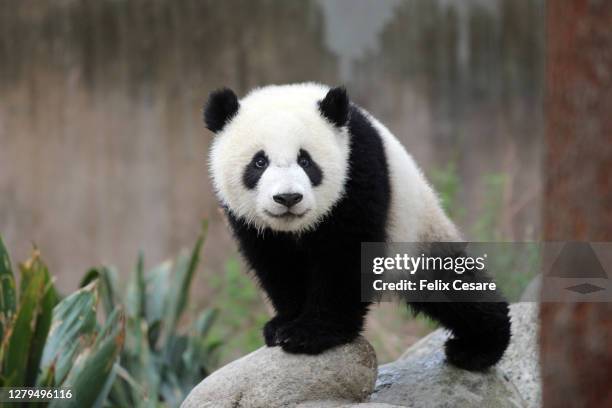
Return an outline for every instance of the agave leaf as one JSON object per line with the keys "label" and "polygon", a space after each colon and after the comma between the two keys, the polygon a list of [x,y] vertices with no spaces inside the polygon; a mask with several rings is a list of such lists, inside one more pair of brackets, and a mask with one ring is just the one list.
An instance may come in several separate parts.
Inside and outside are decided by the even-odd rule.
{"label": "agave leaf", "polygon": [[217,309],[210,309],[203,312],[198,318],[193,326],[191,335],[187,339],[187,345],[186,349],[182,355],[182,362],[184,369],[184,377],[182,383],[184,387],[190,388],[203,379],[207,374],[208,365],[212,363],[212,354],[217,346],[208,344],[205,339],[206,335],[218,314]]}
{"label": "agave leaf", "polygon": [[55,380],[55,369],[53,365],[44,373],[46,377],[39,377],[38,381],[36,384],[37,387],[54,387],[56,383]]}
{"label": "agave leaf", "polygon": [[128,284],[126,298],[126,309],[128,316],[135,317],[145,317],[145,290],[144,267],[144,258],[142,252],[139,255],[137,264],[134,272]]}
{"label": "agave leaf", "polygon": [[0,235],[0,339],[4,339],[4,334],[9,323],[12,319],[15,313],[16,305],[15,281],[8,252]]}
{"label": "agave leaf", "polygon": [[121,357],[121,366],[125,368],[126,374],[118,373],[122,381],[118,381],[121,387],[113,387],[112,395],[120,400],[129,398],[130,402],[130,406],[136,407],[140,401],[144,399],[145,392],[144,387],[139,378],[142,368],[140,365],[140,358],[142,343],[142,331],[140,325],[140,319],[128,317],[126,324],[126,342]]}
{"label": "agave leaf", "polygon": [[92,269],[89,269],[81,280],[80,285],[79,283],[79,288],[86,286],[100,277],[100,273],[99,269],[95,268],[90,268]]}
{"label": "agave leaf", "polygon": [[36,324],[30,348],[26,380],[25,384],[34,385],[39,373],[39,366],[46,341],[51,324],[53,307],[58,303],[58,296],[53,285],[46,265],[38,257],[28,266],[33,269],[35,274],[42,274],[45,286],[44,294],[40,300],[36,320]]}
{"label": "agave leaf", "polygon": [[140,391],[141,395],[138,399],[138,406],[143,407],[147,407],[156,406],[158,397],[158,390],[160,382],[160,371],[157,366],[155,361],[155,357],[149,346],[148,328],[145,321],[139,319],[133,320],[128,324],[132,326],[131,334],[132,332],[134,337],[132,342],[133,346],[131,354],[129,370],[131,374],[141,387]]}
{"label": "agave leaf", "polygon": [[23,280],[20,289],[21,296],[13,325],[8,330],[3,340],[2,351],[3,356],[2,371],[4,377],[3,386],[7,387],[14,386],[25,386],[30,349],[34,335],[40,303],[45,289],[45,275],[41,273],[34,273],[35,269],[29,269],[37,256],[36,252],[33,257],[25,263],[22,270],[28,275],[27,279]]}
{"label": "agave leaf", "polygon": [[157,342],[161,332],[161,323],[158,319],[149,327],[148,332],[148,340],[149,346],[152,350],[156,350],[157,348]]}
{"label": "agave leaf", "polygon": [[74,397],[70,400],[53,400],[48,407],[91,407],[98,401],[106,399],[110,389],[107,385],[107,381],[113,373],[113,368],[116,363],[124,341],[125,331],[123,314],[116,309],[108,318],[106,323],[93,345],[79,354],[76,359],[62,386],[72,389]]}
{"label": "agave leaf", "polygon": [[133,400],[134,394],[143,394],[142,388],[130,374],[126,369],[122,367],[124,357],[121,357],[121,364],[115,364],[115,370],[117,374],[117,379],[113,384],[108,397],[111,406],[124,407],[129,407],[137,405]]}
{"label": "agave leaf", "polygon": [[218,316],[218,309],[209,309],[202,312],[194,324],[193,328],[194,336],[202,338],[206,336],[212,325]]}
{"label": "agave leaf", "polygon": [[71,367],[78,351],[80,337],[86,335],[92,335],[96,326],[96,315],[95,306],[97,302],[96,285],[96,280],[65,298],[53,308],[51,328],[43,351],[40,365],[41,371],[37,382],[41,383],[48,375],[49,370],[54,370],[55,374],[56,384],[61,384]]}
{"label": "agave leaf", "polygon": [[171,261],[166,261],[161,264],[148,271],[145,278],[146,284],[145,314],[149,330],[149,341],[152,348],[156,346],[161,330],[161,322],[165,312],[166,301],[169,289],[171,271],[173,265]]}
{"label": "agave leaf", "polygon": [[178,322],[186,306],[190,287],[195,270],[199,261],[200,252],[206,232],[206,224],[204,224],[204,229],[197,241],[189,257],[184,254],[179,255],[175,269],[175,276],[171,281],[168,295],[166,298],[166,310],[163,327],[165,343],[166,348],[170,347],[170,343],[169,338],[175,333]]}
{"label": "agave leaf", "polygon": [[105,403],[115,380],[117,375],[118,367],[118,357],[117,362],[114,364],[110,374],[106,380],[104,385],[92,407],[95,408],[101,408],[105,406]]}
{"label": "agave leaf", "polygon": [[187,395],[184,395],[181,387],[180,382],[175,374],[171,371],[167,371],[164,373],[165,381],[161,385],[160,389],[160,393],[168,406],[173,407],[178,407]]}
{"label": "agave leaf", "polygon": [[172,261],[168,260],[160,264],[147,272],[146,277],[146,291],[147,295],[146,304],[146,314],[149,325],[155,321],[161,321],[164,314],[164,303],[166,299],[169,288],[170,278],[173,265]]}
{"label": "agave leaf", "polygon": [[[94,347],[98,346],[110,336],[111,336],[121,328],[122,335],[126,334],[125,333],[125,317],[123,313],[121,308],[117,308],[110,314],[99,332],[97,333],[95,342]],[[123,346],[124,339],[123,335],[121,339]]]}
{"label": "agave leaf", "polygon": [[175,335],[171,337],[171,342],[167,345],[169,346],[164,355],[163,363],[168,367],[172,367],[174,371],[181,371],[182,357],[187,350],[188,342],[188,337],[185,335]]}
{"label": "agave leaf", "polygon": [[116,307],[116,293],[117,271],[111,267],[104,267],[97,268],[93,268],[88,271],[81,281],[80,287],[86,286],[94,280],[99,280],[98,289],[106,316],[109,316]]}

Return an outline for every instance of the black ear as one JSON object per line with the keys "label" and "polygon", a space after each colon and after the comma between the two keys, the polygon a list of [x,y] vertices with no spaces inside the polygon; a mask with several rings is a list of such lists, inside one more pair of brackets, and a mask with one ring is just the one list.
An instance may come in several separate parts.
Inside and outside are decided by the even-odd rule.
{"label": "black ear", "polygon": [[220,132],[226,124],[237,114],[239,107],[239,103],[236,95],[230,88],[222,88],[211,93],[204,109],[204,121],[208,129],[214,132]]}
{"label": "black ear", "polygon": [[349,117],[349,101],[345,87],[337,87],[329,90],[324,99],[319,102],[319,109],[324,117],[326,118],[337,127],[341,127],[347,124]]}

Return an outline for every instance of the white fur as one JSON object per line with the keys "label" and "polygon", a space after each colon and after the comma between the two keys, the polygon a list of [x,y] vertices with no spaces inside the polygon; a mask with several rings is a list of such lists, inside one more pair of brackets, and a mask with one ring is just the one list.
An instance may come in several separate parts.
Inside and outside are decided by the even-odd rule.
{"label": "white fur", "polygon": [[[324,98],[329,88],[320,84],[307,83],[281,86],[272,86],[256,89],[241,100],[238,113],[215,138],[210,155],[210,168],[215,189],[221,201],[238,217],[242,217],[258,228],[270,227],[275,230],[301,232],[315,227],[342,196],[348,171],[349,143],[347,128],[338,129],[323,118],[319,112],[317,102]],[[386,127],[368,113],[363,111],[382,138],[389,168],[391,188],[391,205],[387,229],[389,242],[452,241],[460,239],[457,229],[444,213],[434,192],[410,155]],[[264,150],[271,163],[254,190],[246,190],[242,178],[245,167],[259,150]],[[323,172],[323,183],[314,188],[296,161],[300,148],[307,150]],[[305,216],[288,220],[271,217],[265,213],[279,214],[286,210],[271,198],[280,193],[301,193],[305,198],[290,211]]]}
{"label": "white fur", "polygon": [[391,201],[387,228],[388,242],[405,242],[456,241],[461,239],[458,230],[442,209],[438,198],[414,160],[395,136],[381,123],[367,112],[362,110],[382,138],[389,170],[391,189]]}

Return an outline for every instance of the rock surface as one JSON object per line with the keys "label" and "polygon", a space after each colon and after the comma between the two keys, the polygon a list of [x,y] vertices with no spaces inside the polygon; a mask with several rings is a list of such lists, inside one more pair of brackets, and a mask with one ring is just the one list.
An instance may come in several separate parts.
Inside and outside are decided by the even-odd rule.
{"label": "rock surface", "polygon": [[511,305],[512,329],[512,337],[510,345],[499,365],[499,369],[515,384],[529,408],[537,408],[541,406],[541,381],[539,360],[538,331],[539,326],[538,319],[538,304],[534,302],[524,302]]}
{"label": "rock surface", "polygon": [[297,405],[296,408],[403,408],[402,406],[383,403],[368,402],[362,403],[350,403],[338,401],[332,401],[327,400],[323,401],[314,401]]}
{"label": "rock surface", "polygon": [[183,408],[234,407],[247,408],[264,407],[268,408],[294,406],[306,402],[320,401],[319,405],[305,405],[313,407],[349,406],[353,403],[365,400],[373,390],[377,371],[376,355],[368,342],[361,337],[352,343],[325,352],[317,356],[297,355],[285,353],[278,347],[263,347],[248,355],[227,365],[210,375],[194,388],[182,405]]}
{"label": "rock surface", "polygon": [[508,351],[499,366],[484,373],[474,373],[454,368],[444,362],[443,346],[448,335],[441,329],[432,333],[415,344],[395,362],[381,366],[375,390],[371,398],[371,402],[385,402],[410,407],[539,407],[541,399],[540,384],[537,354],[537,306],[533,303],[519,303],[511,306],[512,328],[513,336]]}
{"label": "rock surface", "polygon": [[519,393],[512,383],[497,369],[492,369],[485,373],[474,373],[452,367],[445,362],[443,345],[448,335],[441,331],[436,331],[411,348],[408,353],[395,362],[381,366],[375,390],[371,398],[372,402],[392,403],[408,407],[523,407],[524,403]]}
{"label": "rock surface", "polygon": [[407,350],[396,362],[380,366],[375,388],[376,370],[376,357],[372,348],[362,337],[353,343],[329,351],[317,356],[292,355],[284,353],[278,348],[262,348],[226,366],[209,376],[192,391],[182,406],[186,408],[203,407],[266,407],[335,408],[470,407],[486,408],[524,407],[535,408],[541,405],[540,380],[537,347],[537,305],[533,303],[519,303],[511,306],[513,337],[508,351],[500,364],[484,373],[474,373],[454,368],[445,362],[443,345],[448,335],[441,329],[432,333]]}

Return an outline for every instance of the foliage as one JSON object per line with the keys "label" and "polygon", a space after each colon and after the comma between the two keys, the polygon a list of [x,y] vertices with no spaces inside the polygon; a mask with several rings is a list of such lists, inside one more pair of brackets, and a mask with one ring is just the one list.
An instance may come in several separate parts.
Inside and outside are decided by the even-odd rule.
{"label": "foliage", "polygon": [[464,216],[465,208],[459,205],[459,195],[461,191],[461,180],[457,172],[457,168],[456,161],[450,160],[445,167],[432,170],[430,173],[430,178],[440,198],[441,204],[444,210],[454,221],[458,221]]}
{"label": "foliage", "polygon": [[[470,227],[474,241],[493,241],[503,239],[499,221],[503,205],[503,191],[507,183],[507,176],[503,173],[490,173],[483,176],[484,190],[485,198],[484,196],[482,212],[479,215],[478,220]],[[434,169],[430,172],[430,178],[439,197],[443,208],[453,221],[458,222],[465,216],[465,208],[461,205],[460,198],[462,181],[457,172],[456,160],[450,160],[445,167]]]}
{"label": "foliage", "polygon": [[473,227],[474,236],[481,241],[497,241],[503,239],[499,226],[499,221],[503,204],[503,191],[507,182],[507,178],[505,174],[501,173],[492,173],[484,176],[485,192],[485,198],[482,212],[478,220]]}
{"label": "foliage", "polygon": [[[211,286],[217,293],[215,300],[220,310],[220,317],[223,324],[215,327],[212,334],[217,338],[229,339],[224,350],[231,350],[238,351],[242,354],[252,351],[263,345],[261,329],[269,317],[263,310],[258,312],[258,307],[261,303],[259,292],[252,280],[240,270],[240,265],[237,259],[233,258],[227,261],[225,265],[225,273],[220,276],[211,276]],[[235,357],[224,355],[223,359]]]}
{"label": "foliage", "polygon": [[20,287],[17,291],[8,253],[0,237],[0,332],[2,340],[0,347],[0,387],[61,387],[71,389],[73,398],[68,400],[55,400],[48,406],[91,407],[102,406],[115,375],[115,368],[123,343],[125,330],[123,313],[120,308],[113,309],[101,327],[96,320],[96,306],[99,296],[97,283],[91,283],[61,300],[56,292],[47,268],[41,259],[39,251],[35,249],[31,258],[20,265]]}
{"label": "foliage", "polygon": [[124,303],[127,317],[126,343],[122,352],[116,380],[112,385],[107,405],[123,407],[154,407],[162,405],[178,407],[191,389],[207,375],[215,362],[216,350],[221,341],[206,341],[207,335],[217,315],[216,310],[204,310],[184,334],[179,333],[179,323],[183,317],[193,276],[197,267],[206,229],[206,224],[191,253],[181,253],[174,262],[167,261],[145,272],[143,255],[139,256],[136,267],[130,278],[122,299],[117,288],[117,273],[113,268],[103,267],[90,270],[82,281],[83,286],[95,280],[100,285],[104,309],[107,314],[120,303]]}

